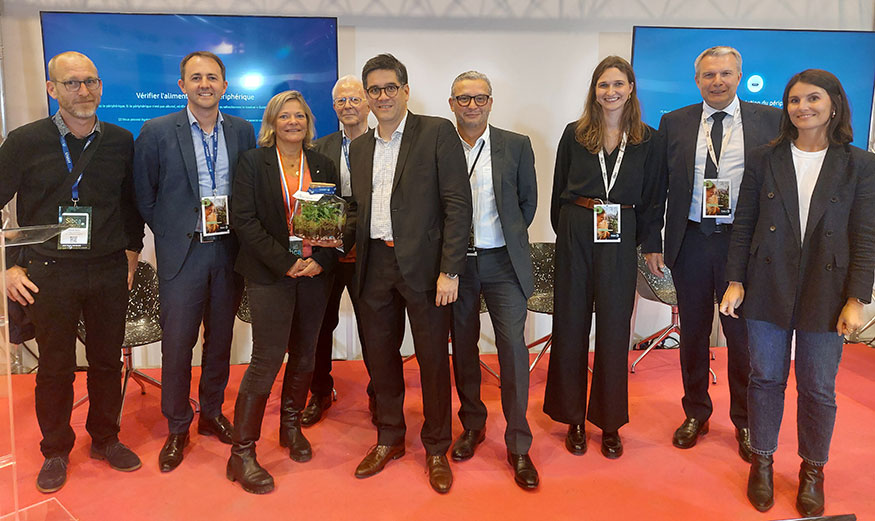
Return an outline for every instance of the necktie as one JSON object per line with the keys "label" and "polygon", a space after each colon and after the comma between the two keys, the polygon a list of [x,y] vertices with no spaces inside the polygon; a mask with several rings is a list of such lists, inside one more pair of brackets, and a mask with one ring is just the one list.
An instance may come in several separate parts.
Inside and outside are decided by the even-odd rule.
{"label": "necktie", "polygon": [[[719,160],[722,148],[723,130],[723,120],[728,113],[722,111],[718,111],[711,115],[712,122],[710,135],[715,157]],[[718,177],[718,172],[717,167],[712,160],[710,154],[706,154],[706,162],[704,175],[705,179],[713,179]],[[711,235],[714,231],[716,227],[715,219],[703,218],[701,220],[700,230],[706,235]],[[704,196],[704,188],[703,190],[703,198]]]}

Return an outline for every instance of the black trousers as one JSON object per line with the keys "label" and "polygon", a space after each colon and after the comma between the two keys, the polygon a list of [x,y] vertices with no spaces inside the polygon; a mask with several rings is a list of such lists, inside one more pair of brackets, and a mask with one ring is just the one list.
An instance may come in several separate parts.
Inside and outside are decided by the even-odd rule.
{"label": "black trousers", "polygon": [[501,405],[507,425],[505,432],[505,442],[509,451],[515,454],[527,454],[532,442],[532,434],[526,418],[529,387],[528,355],[524,335],[525,321],[527,316],[526,299],[505,247],[479,251],[478,256],[468,256],[465,272],[460,276],[458,299],[452,306],[453,369],[457,394],[460,400],[459,418],[465,429],[477,430],[485,428],[487,409],[480,397],[481,375],[478,344],[480,336],[480,296],[482,292],[494,330],[500,368],[501,394]]}
{"label": "black trousers", "polygon": [[411,289],[405,282],[396,261],[394,249],[377,240],[371,240],[369,257],[359,301],[360,313],[376,403],[376,414],[379,444],[394,445],[404,442],[406,430],[403,411],[405,388],[400,350],[405,330],[405,309],[409,319],[414,341],[415,352],[420,369],[424,422],[421,432],[421,439],[428,454],[445,454],[451,444],[451,400],[448,338],[451,318],[449,306],[435,306],[435,289],[422,292]]}
{"label": "black trousers", "polygon": [[[366,369],[368,364],[365,350],[357,299],[354,297],[353,282],[355,271],[355,264],[351,262],[338,262],[334,270],[334,278],[331,287],[323,320],[316,347],[314,372],[310,387],[311,392],[315,395],[328,396],[334,388],[334,382],[331,375],[332,363],[333,333],[339,322],[339,310],[342,293],[347,289],[351,299],[356,320],[358,333]],[[369,394],[372,393],[370,383],[368,387]]]}
{"label": "black trousers", "polygon": [[285,374],[313,372],[315,360],[316,344],[333,276],[324,273],[312,278],[305,277],[297,278],[285,277],[272,284],[263,284],[247,281],[246,285],[252,317],[252,353],[250,363],[241,382],[239,393],[260,394],[269,394],[287,351],[289,355]]}
{"label": "black trousers", "polygon": [[[561,207],[555,254],[553,336],[545,394],[544,411],[556,421],[569,424],[583,424],[586,419],[606,432],[616,431],[628,422],[628,355],[630,336],[630,322],[634,304],[637,273],[637,257],[635,239],[635,215],[633,209],[623,209],[621,217],[622,243],[593,243],[593,211],[569,203]],[[591,391],[587,405],[588,355],[593,308],[596,316],[596,341]]]}
{"label": "black trousers", "polygon": [[[725,279],[725,271],[730,235],[728,230],[706,236],[699,230],[698,223],[689,222],[674,266],[670,266],[677,294],[679,315],[682,331],[680,337],[680,358],[684,391],[682,403],[686,417],[695,418],[703,423],[710,417],[713,407],[708,391],[710,360],[709,351],[715,301],[720,301],[728,285]],[[720,314],[720,320],[727,340],[728,378],[730,393],[730,418],[737,428],[747,428],[747,391],[750,369],[747,329],[743,318],[736,319]]]}
{"label": "black trousers", "polygon": [[124,340],[126,310],[128,301],[126,256],[122,251],[96,259],[54,259],[31,253],[27,265],[28,277],[39,287],[39,292],[33,294],[35,302],[26,308],[35,326],[40,358],[35,391],[36,412],[43,438],[40,444],[41,451],[45,457],[68,455],[74,445],[75,435],[70,425],[76,364],[76,331],[80,314],[84,317],[86,330],[87,384],[89,403],[86,427],[94,445],[101,446],[117,441],[119,429],[117,420],[121,405],[121,346]]}

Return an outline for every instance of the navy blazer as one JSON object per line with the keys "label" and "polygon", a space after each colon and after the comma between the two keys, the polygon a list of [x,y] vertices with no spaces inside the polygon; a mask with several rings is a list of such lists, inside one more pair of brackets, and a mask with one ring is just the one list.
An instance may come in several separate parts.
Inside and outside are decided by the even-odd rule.
{"label": "navy blazer", "polygon": [[[658,177],[669,184],[659,192],[664,195],[667,189],[667,211],[662,211],[665,206],[664,200],[652,214],[654,222],[647,225],[653,230],[662,230],[664,214],[665,231],[664,235],[664,259],[669,268],[673,266],[679,252],[686,230],[692,197],[697,143],[703,108],[701,102],[672,111],[661,118],[659,129],[661,143],[665,148],[661,158],[663,173]],[[743,136],[745,163],[749,160],[751,152],[757,147],[766,144],[777,135],[782,112],[774,107],[740,101],[741,117],[743,124]],[[658,233],[648,233],[642,244],[642,253],[663,252],[663,246]]]}
{"label": "navy blazer", "polygon": [[[143,126],[135,143],[134,168],[134,185],[138,209],[155,236],[156,255],[159,275],[166,280],[172,279],[179,273],[192,243],[199,240],[194,232],[200,217],[201,206],[197,164],[187,111],[183,110],[147,121]],[[246,120],[223,113],[223,127],[229,163],[229,181],[232,186],[239,153],[255,147],[254,127]],[[237,241],[232,231],[230,240]]]}
{"label": "navy blazer", "polygon": [[794,328],[814,332],[834,330],[841,310],[849,297],[869,302],[871,298],[875,265],[875,226],[871,217],[875,204],[875,155],[850,145],[832,145],[828,149],[812,196],[804,240],[800,234],[799,205],[796,176],[790,146],[786,143],[776,147],[766,146],[756,150],[746,166],[736,211],[726,271],[727,280],[744,283],[745,295],[741,309],[746,318],[771,322],[785,329]]}
{"label": "navy blazer", "polygon": [[[248,150],[242,154],[239,161],[233,187],[234,198],[231,207],[231,222],[241,243],[235,266],[236,271],[247,279],[263,284],[270,284],[280,280],[299,258],[288,251],[288,228],[283,190],[275,146]],[[333,161],[313,150],[305,150],[306,160],[312,181],[340,184]],[[326,273],[332,270],[338,258],[338,249],[314,247],[312,257]]]}

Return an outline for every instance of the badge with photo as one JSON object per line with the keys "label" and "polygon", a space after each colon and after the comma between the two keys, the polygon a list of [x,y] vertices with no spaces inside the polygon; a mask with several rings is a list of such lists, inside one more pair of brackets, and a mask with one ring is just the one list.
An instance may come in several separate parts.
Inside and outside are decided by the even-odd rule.
{"label": "badge with photo", "polygon": [[731,202],[731,180],[727,179],[705,179],[703,187],[703,218],[713,218],[728,217],[732,215]]}
{"label": "badge with photo", "polygon": [[594,231],[594,242],[599,243],[616,243],[621,242],[621,206],[618,204],[595,204],[593,207]]}
{"label": "badge with photo", "polygon": [[206,237],[229,234],[230,229],[228,198],[225,194],[220,196],[211,196],[202,198],[201,213],[203,236]]}

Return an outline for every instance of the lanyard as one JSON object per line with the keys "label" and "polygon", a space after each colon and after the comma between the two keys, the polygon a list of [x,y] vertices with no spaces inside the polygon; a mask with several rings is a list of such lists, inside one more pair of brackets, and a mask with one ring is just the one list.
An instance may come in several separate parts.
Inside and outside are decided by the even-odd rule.
{"label": "lanyard", "polygon": [[343,136],[342,141],[342,149],[344,157],[347,166],[347,170],[351,172],[350,160],[349,155],[349,146],[350,140],[347,136]]}
{"label": "lanyard", "polygon": [[[702,118],[702,128],[705,135],[706,144],[709,155],[716,168],[717,174],[719,177],[720,167],[720,161],[726,149],[735,126],[734,124],[730,124],[728,131],[724,131],[723,137],[721,143],[721,148],[720,157],[717,157],[715,153],[711,137],[712,124],[708,124],[708,118],[703,111]],[[736,118],[740,118],[740,106],[732,113],[733,123],[736,121]],[[720,122],[721,126],[725,120],[724,116],[724,120]]]}
{"label": "lanyard", "polygon": [[485,140],[483,140],[476,156],[473,162],[470,167],[469,173],[468,175],[469,179],[471,178],[475,169],[477,163],[485,145]]}
{"label": "lanyard", "polygon": [[[66,142],[65,136],[60,136],[60,142],[67,167],[68,168],[68,172],[72,174],[74,167],[67,143]],[[79,185],[84,174],[84,169],[79,175],[72,187],[72,201],[76,204],[79,199]],[[97,134],[96,132],[93,132],[87,139],[83,148],[83,153],[94,140]]]}
{"label": "lanyard", "polygon": [[604,149],[600,148],[598,156],[604,184],[606,190],[605,195],[607,199],[610,199],[610,192],[616,181],[624,155],[627,142],[627,135],[624,131],[619,148],[618,155],[614,165],[611,177],[609,182],[605,158]]}
{"label": "lanyard", "polygon": [[[291,200],[292,199],[287,182],[282,161],[282,155],[277,147],[277,154],[279,161],[279,169],[280,169],[282,185],[284,190],[284,199],[287,209],[291,210],[291,215],[294,216],[297,210],[298,202],[296,199],[293,207]],[[298,176],[299,176],[299,182],[298,191],[302,190],[303,184],[304,152],[302,147]]]}
{"label": "lanyard", "polygon": [[216,186],[215,167],[218,155],[218,122],[211,135],[212,141],[212,156],[206,141],[206,136],[203,130],[198,126],[201,133],[202,141],[208,172],[210,176],[212,185],[212,192],[215,197],[216,193]]}

